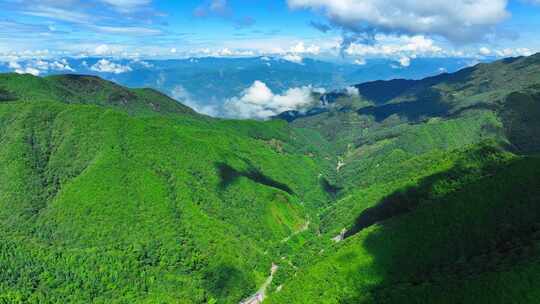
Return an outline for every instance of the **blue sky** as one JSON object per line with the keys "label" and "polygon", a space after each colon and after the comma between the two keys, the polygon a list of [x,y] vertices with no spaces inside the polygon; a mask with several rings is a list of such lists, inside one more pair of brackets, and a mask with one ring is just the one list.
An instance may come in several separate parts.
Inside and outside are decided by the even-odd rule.
{"label": "blue sky", "polygon": [[157,58],[177,58],[195,56],[244,56],[277,55],[296,60],[306,57],[316,57],[354,61],[360,64],[369,57],[390,57],[399,59],[405,66],[410,58],[433,56],[498,56],[527,55],[540,50],[540,0],[476,0],[472,5],[470,0],[429,0],[424,1],[390,0],[185,0],[178,1],[140,0],[0,0],[0,56],[50,56],[103,56]]}

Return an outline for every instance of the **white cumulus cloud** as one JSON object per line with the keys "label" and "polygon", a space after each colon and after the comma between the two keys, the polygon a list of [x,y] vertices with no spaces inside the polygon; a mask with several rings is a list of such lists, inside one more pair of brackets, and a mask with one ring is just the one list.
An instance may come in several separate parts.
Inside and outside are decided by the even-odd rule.
{"label": "white cumulus cloud", "polygon": [[8,63],[8,67],[17,73],[22,74],[31,74],[37,76],[43,73],[46,73],[50,71],[66,71],[73,72],[75,71],[69,64],[66,59],[52,60],[46,60],[39,59],[35,60],[29,60],[20,62],[13,60]]}
{"label": "white cumulus cloud", "polygon": [[345,93],[350,96],[352,97],[356,97],[360,95],[358,88],[351,86],[345,88]]}
{"label": "white cumulus cloud", "polygon": [[294,63],[301,64],[303,63],[303,57],[297,54],[287,54],[282,57],[283,59]]}
{"label": "white cumulus cloud", "polygon": [[103,44],[98,46],[94,49],[94,54],[99,55],[106,55],[110,53],[110,47],[107,45]]}
{"label": "white cumulus cloud", "polygon": [[534,51],[528,48],[514,48],[516,49],[510,48],[506,48],[504,49],[500,49],[495,51],[495,54],[500,57],[505,57],[524,56],[529,56],[534,54]]}
{"label": "white cumulus cloud", "polygon": [[223,47],[225,48],[214,50],[212,50],[208,48],[198,50],[198,55],[217,57],[246,57],[255,56],[256,52],[252,50],[246,50],[234,49],[226,47]]}
{"label": "white cumulus cloud", "polygon": [[131,67],[128,66],[115,63],[106,59],[101,59],[95,64],[91,67],[91,70],[98,72],[119,74],[128,72],[132,71]]}
{"label": "white cumulus cloud", "polygon": [[281,94],[275,94],[264,82],[256,81],[251,86],[242,92],[241,96],[232,98],[226,101],[225,105],[225,109],[227,116],[237,118],[248,119],[246,118],[261,119],[266,119],[286,111],[293,110],[301,110],[305,109],[316,102],[313,96],[313,92],[320,92],[320,89],[316,89],[310,86],[307,86],[289,89]]}
{"label": "white cumulus cloud", "polygon": [[26,65],[35,68],[41,71],[45,71],[46,72],[50,70],[53,71],[66,71],[73,72],[75,71],[69,64],[66,59],[61,59],[59,60],[48,61],[44,60],[29,61]]}
{"label": "white cumulus cloud", "polygon": [[23,69],[19,69],[15,70],[16,73],[21,74],[30,74],[35,76],[39,76],[40,75],[40,71],[37,69],[31,67],[27,67]]}
{"label": "white cumulus cloud", "polygon": [[199,113],[214,117],[219,116],[220,112],[217,106],[213,105],[205,105],[195,100],[189,92],[181,85],[176,85],[171,92],[171,97],[194,110]]}
{"label": "white cumulus cloud", "polygon": [[96,46],[95,46],[88,51],[89,56],[90,55],[97,56],[109,56],[121,54],[126,53],[125,48],[125,46],[117,45],[101,44]]}
{"label": "white cumulus cloud", "polygon": [[411,59],[408,57],[401,57],[399,60],[400,65],[403,67],[409,67],[411,63]]}
{"label": "white cumulus cloud", "polygon": [[26,66],[26,67],[21,66],[19,63],[15,62],[10,62],[8,66],[12,69],[13,69],[15,73],[20,74],[30,74],[35,76],[39,76],[41,71],[35,68]]}
{"label": "white cumulus cloud", "polygon": [[308,46],[303,42],[299,42],[294,45],[290,47],[287,51],[281,51],[282,55],[282,58],[288,61],[299,64],[303,64],[303,56],[315,56],[321,54],[321,47],[316,45],[312,44]]}
{"label": "white cumulus cloud", "polygon": [[485,47],[482,47],[479,49],[479,53],[484,56],[487,56],[491,54],[491,50],[489,48]]}
{"label": "white cumulus cloud", "polygon": [[362,58],[359,58],[355,60],[354,63],[356,65],[365,65],[367,64],[366,60]]}
{"label": "white cumulus cloud", "polygon": [[322,49],[318,46],[314,45],[306,46],[304,42],[300,42],[290,48],[289,52],[295,54],[305,54],[318,55]]}
{"label": "white cumulus cloud", "polygon": [[21,67],[21,65],[16,61],[10,61],[8,65],[9,68],[14,69],[20,69]]}
{"label": "white cumulus cloud", "polygon": [[346,54],[354,56],[369,57],[394,57],[398,58],[405,57],[428,56],[440,55],[444,54],[443,48],[437,45],[435,41],[422,35],[411,36],[403,35],[400,36],[379,34],[374,37],[373,43],[368,44],[356,43],[352,43],[345,51]]}
{"label": "white cumulus cloud", "polygon": [[469,41],[474,40],[486,34],[491,27],[501,22],[510,15],[507,9],[508,0],[455,0],[451,1],[445,0],[417,1],[405,0],[287,0],[289,7],[293,9],[311,9],[324,12],[332,23],[354,32],[363,32],[366,27],[381,32],[438,35],[454,41]]}

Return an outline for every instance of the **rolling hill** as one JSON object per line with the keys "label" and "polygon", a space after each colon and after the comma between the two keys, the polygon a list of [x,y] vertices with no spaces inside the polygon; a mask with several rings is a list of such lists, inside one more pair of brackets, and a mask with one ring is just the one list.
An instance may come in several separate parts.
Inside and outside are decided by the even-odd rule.
{"label": "rolling hill", "polygon": [[57,75],[41,78],[27,74],[23,75],[11,73],[13,74],[0,74],[0,82],[2,86],[0,90],[0,101],[56,101],[66,103],[73,103],[90,104],[114,107],[125,110],[130,113],[148,113],[178,114],[187,113],[195,115],[194,111],[161,93],[152,89],[129,89],[94,76],[74,75]]}

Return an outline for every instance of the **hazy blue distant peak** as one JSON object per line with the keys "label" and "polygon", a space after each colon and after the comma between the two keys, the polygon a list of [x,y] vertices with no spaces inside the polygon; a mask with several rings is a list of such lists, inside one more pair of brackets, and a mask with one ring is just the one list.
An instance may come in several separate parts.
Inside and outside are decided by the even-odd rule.
{"label": "hazy blue distant peak", "polygon": [[[337,63],[305,58],[300,64],[286,60],[278,56],[259,56],[244,58],[197,57],[181,59],[157,60],[129,59],[106,57],[69,58],[55,59],[37,59],[3,62],[0,66],[0,71],[7,72],[28,73],[40,76],[71,73],[95,75],[131,87],[151,87],[169,95],[200,112],[214,116],[245,117],[267,118],[282,110],[300,110],[305,103],[305,94],[300,96],[297,103],[287,108],[275,100],[287,100],[289,91],[320,88],[330,91],[373,80],[385,80],[397,78],[418,79],[446,72],[452,72],[478,62],[475,58],[423,58],[411,59],[408,66],[404,67],[392,59],[384,58],[367,59],[362,65],[343,62]],[[244,97],[245,91],[252,87],[257,81],[264,84],[274,97],[267,99],[269,105],[261,109],[254,106]],[[240,105],[249,111],[238,111]]]}

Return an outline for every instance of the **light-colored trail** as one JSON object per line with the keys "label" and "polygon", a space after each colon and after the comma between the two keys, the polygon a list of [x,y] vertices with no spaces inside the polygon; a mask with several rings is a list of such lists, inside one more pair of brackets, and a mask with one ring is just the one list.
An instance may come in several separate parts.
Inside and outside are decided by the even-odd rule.
{"label": "light-colored trail", "polygon": [[281,240],[282,243],[284,243],[288,241],[293,237],[303,232],[308,230],[309,228],[310,222],[308,219],[303,226],[298,230],[289,236]]}
{"label": "light-colored trail", "polygon": [[276,264],[272,264],[271,273],[270,275],[260,288],[255,294],[248,298],[240,302],[240,304],[261,304],[264,300],[266,297],[266,292],[268,287],[269,287],[273,280],[274,275],[278,269],[278,267]]}

